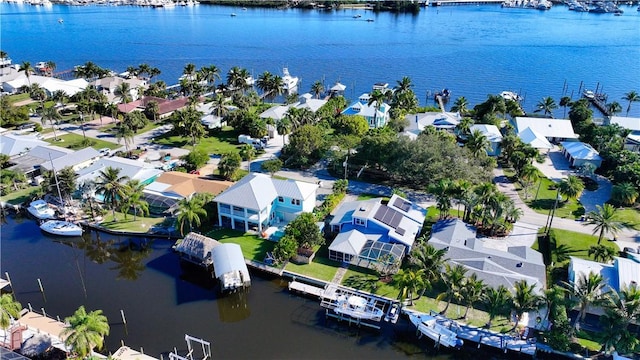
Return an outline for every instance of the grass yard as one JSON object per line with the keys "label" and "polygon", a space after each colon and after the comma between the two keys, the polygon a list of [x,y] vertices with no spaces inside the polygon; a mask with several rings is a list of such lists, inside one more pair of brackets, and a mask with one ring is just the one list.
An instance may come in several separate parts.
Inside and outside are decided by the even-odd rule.
{"label": "grass yard", "polygon": [[[155,123],[150,121],[141,129],[137,130],[136,134],[141,134],[148,131],[152,130],[160,126],[162,124],[158,123]],[[102,130],[103,132],[115,134],[115,130],[116,124],[112,123],[99,128],[101,132]]]}
{"label": "grass yard", "polygon": [[311,263],[299,265],[291,262],[287,263],[285,270],[295,273],[326,281],[331,281],[335,275],[340,265],[340,263],[316,255]]}
{"label": "grass yard", "polygon": [[35,192],[37,192],[40,187],[36,186],[30,186],[30,187],[16,191],[13,191],[8,194],[1,197],[1,202],[6,202],[10,204],[17,205],[23,203],[27,201],[32,197]]}
{"label": "grass yard", "polygon": [[[555,248],[565,246],[570,249],[569,255],[584,259],[593,260],[592,258],[588,256],[588,250],[590,246],[597,245],[598,237],[596,236],[571,231],[553,228],[553,233],[555,236]],[[618,252],[619,248],[615,244],[605,240],[603,240],[601,244],[611,248]],[[539,244],[537,239],[532,246],[532,249],[539,250]],[[555,261],[556,257],[554,253],[554,249],[552,249],[552,260]]]}
{"label": "grass yard", "polygon": [[240,245],[245,258],[256,261],[263,262],[267,252],[273,251],[275,243],[270,241],[261,239],[255,235],[229,229],[216,229],[207,233],[206,236],[210,237],[223,243],[234,243]]}
{"label": "grass yard", "polygon": [[104,221],[100,223],[100,225],[110,230],[134,232],[145,233],[152,227],[163,222],[165,218],[161,217],[144,217],[138,216],[135,221],[133,214],[127,214],[126,220],[124,214],[120,212],[115,212],[116,216],[114,220],[113,214],[110,210],[104,217]]}
{"label": "grass yard", "polygon": [[379,198],[382,198],[383,200],[388,202],[390,198],[388,197],[384,197],[378,194],[375,194],[366,193],[358,195],[357,200],[359,201],[363,200],[367,200]]}
{"label": "grass yard", "polygon": [[602,347],[601,342],[598,337],[597,334],[583,330],[581,330],[576,333],[576,338],[579,344],[584,347],[591,351],[595,352],[600,351]]}
{"label": "grass yard", "polygon": [[[83,144],[84,138],[82,135],[75,134],[69,133],[70,134],[59,135],[58,131],[58,138],[62,141],[57,141],[53,138],[48,139],[44,140],[54,145],[59,146],[64,148],[75,149],[81,149],[87,147]],[[109,142],[103,140],[91,138],[87,138],[90,146],[97,150],[103,148],[115,149],[121,147],[121,145],[115,143]]]}
{"label": "grass yard", "polygon": [[[203,150],[208,154],[222,154],[232,152],[238,152],[240,147],[237,140],[238,138],[238,134],[232,127],[225,127],[221,130],[217,130],[211,131],[207,137],[203,138],[196,144],[195,148]],[[190,150],[194,149],[191,145],[191,139],[187,137],[178,136],[170,132],[155,139],[154,143],[167,146],[184,148]]]}
{"label": "grass yard", "polygon": [[18,94],[10,95],[9,98],[10,103],[13,104],[17,102],[20,102],[31,99],[30,98],[30,94],[28,93],[20,93],[22,94]]}
{"label": "grass yard", "polygon": [[618,209],[616,212],[616,216],[619,221],[626,226],[640,231],[640,213],[637,209],[631,208],[626,208],[622,209]]}

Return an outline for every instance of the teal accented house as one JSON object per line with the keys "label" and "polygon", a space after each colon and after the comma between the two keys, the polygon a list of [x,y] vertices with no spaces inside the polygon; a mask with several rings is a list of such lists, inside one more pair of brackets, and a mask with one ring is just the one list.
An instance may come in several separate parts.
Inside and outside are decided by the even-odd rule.
{"label": "teal accented house", "polygon": [[312,212],[316,202],[316,191],[319,185],[299,181],[274,179],[265,174],[251,173],[226,190],[215,198],[218,210],[218,222],[219,226],[245,231],[257,231],[261,233],[272,225],[280,224],[284,225],[294,219],[303,212]]}
{"label": "teal accented house", "polygon": [[378,104],[374,101],[370,106],[369,103],[370,95],[366,93],[360,96],[358,100],[342,111],[342,115],[359,115],[364,117],[367,121],[370,128],[379,128],[385,126],[389,119],[389,114],[390,106],[383,102],[378,109]]}

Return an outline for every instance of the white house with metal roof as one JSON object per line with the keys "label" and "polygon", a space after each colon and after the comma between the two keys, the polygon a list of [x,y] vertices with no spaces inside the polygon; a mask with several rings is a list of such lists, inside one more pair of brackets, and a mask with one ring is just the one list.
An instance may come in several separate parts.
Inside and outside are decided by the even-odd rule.
{"label": "white house with metal roof", "polygon": [[48,96],[50,96],[55,92],[60,90],[65,92],[68,96],[72,96],[82,91],[87,87],[88,83],[85,79],[75,79],[67,81],[51,77],[35,75],[30,75],[28,79],[24,73],[20,73],[15,79],[2,83],[2,90],[11,93],[16,93],[21,87],[30,85],[31,84],[38,84],[46,91]]}
{"label": "white house with metal roof", "polygon": [[427,126],[432,126],[439,130],[444,130],[453,133],[456,127],[460,122],[462,118],[459,113],[447,112],[425,112],[427,113],[406,114],[405,119],[408,125],[402,134],[409,137],[414,140]]}
{"label": "white house with metal roof", "polygon": [[523,143],[531,146],[536,149],[541,150],[548,150],[553,149],[553,146],[545,136],[532,129],[529,127],[519,132],[518,131],[518,136]]}
{"label": "white house with metal roof", "polygon": [[523,117],[517,117],[513,120],[513,124],[517,133],[519,134],[526,129],[529,128],[537,134],[539,134],[546,138],[549,142],[554,143],[565,141],[577,141],[578,137],[574,130],[570,120],[566,119],[539,118]]}
{"label": "white house with metal roof", "polygon": [[586,143],[580,142],[562,142],[562,152],[564,156],[568,159],[572,167],[578,168],[587,163],[590,163],[594,165],[596,169],[600,167],[602,162],[602,158],[596,150],[590,145]]}
{"label": "white house with metal roof", "polygon": [[458,219],[439,220],[432,228],[432,235],[428,243],[432,245],[437,249],[447,249],[446,257],[449,263],[463,265],[468,271],[468,275],[474,273],[486,284],[492,287],[504,286],[511,291],[515,282],[525,280],[529,284],[534,284],[537,291],[541,294],[546,286],[546,268],[541,254],[527,246],[513,246],[504,251],[485,247],[482,239],[476,238],[476,230],[473,226],[469,225]]}
{"label": "white house with metal roof", "polygon": [[102,156],[98,151],[91,147],[88,147],[83,149],[73,152],[57,158],[50,162],[46,162],[42,163],[41,167],[47,170],[54,170],[58,171],[66,167],[71,167],[75,172],[90,165],[90,164]]}
{"label": "white house with metal roof", "polygon": [[348,202],[342,204],[335,210],[333,218],[330,223],[331,231],[339,233],[329,247],[329,258],[336,261],[347,262],[355,265],[367,267],[376,262],[382,254],[388,254],[399,260],[410,251],[417,236],[420,232],[426,216],[426,210],[395,194],[384,205],[381,198]]}
{"label": "white house with metal roof", "polygon": [[316,202],[316,191],[319,185],[300,181],[273,179],[267,175],[258,173],[250,173],[213,199],[217,205],[219,226],[245,231],[253,230],[261,233],[271,225],[290,222],[303,212],[312,212]]}
{"label": "white house with metal roof", "polygon": [[38,146],[46,146],[50,144],[44,141],[33,135],[18,135],[10,133],[4,133],[0,135],[0,153],[11,157],[23,154],[34,148]]}
{"label": "white house with metal roof", "polygon": [[150,183],[163,173],[163,170],[158,169],[147,163],[141,161],[123,158],[115,156],[108,158],[102,158],[96,161],[88,167],[81,169],[77,171],[78,177],[76,181],[79,186],[88,181],[94,181],[100,176],[100,172],[105,170],[110,167],[120,169],[119,176],[126,176],[128,180],[139,180],[143,186]]}
{"label": "white house with metal roof", "polygon": [[615,116],[610,116],[605,122],[606,125],[616,124],[623,128],[633,131],[640,131],[640,118],[627,117]]}
{"label": "white house with metal roof", "polygon": [[370,128],[379,128],[385,126],[389,119],[390,105],[383,102],[378,109],[378,104],[375,102],[369,105],[370,96],[367,92],[360,96],[358,100],[342,111],[342,115],[359,115],[364,117],[367,121]]}
{"label": "white house with metal roof", "polygon": [[499,156],[501,149],[501,144],[503,136],[497,126],[490,124],[478,124],[470,126],[470,131],[471,133],[476,130],[483,134],[487,139],[490,145],[490,147],[486,153],[490,156]]}

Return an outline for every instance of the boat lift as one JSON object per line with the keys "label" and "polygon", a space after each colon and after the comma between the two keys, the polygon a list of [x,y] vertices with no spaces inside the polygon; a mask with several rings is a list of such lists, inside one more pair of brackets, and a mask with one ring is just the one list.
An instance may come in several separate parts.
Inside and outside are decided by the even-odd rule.
{"label": "boat lift", "polygon": [[211,347],[210,342],[185,334],[185,340],[187,344],[188,352],[185,356],[179,355],[177,350],[175,347],[173,352],[169,353],[169,360],[194,360],[193,356],[194,348],[191,343],[194,342],[200,344],[202,348],[202,352],[203,356],[201,360],[206,360],[211,359]]}
{"label": "boat lift", "polygon": [[[363,325],[378,329],[381,327],[367,322],[368,321],[380,322],[385,314],[384,308],[389,304],[389,300],[367,293],[335,284],[330,282],[322,293],[321,306],[326,308],[325,313],[326,317],[332,317],[341,320],[348,320],[350,325],[353,322],[359,325]],[[356,315],[348,315],[348,313],[335,311],[340,305],[340,300],[354,296],[360,298],[366,303],[365,309],[368,313],[365,318],[361,318]]]}

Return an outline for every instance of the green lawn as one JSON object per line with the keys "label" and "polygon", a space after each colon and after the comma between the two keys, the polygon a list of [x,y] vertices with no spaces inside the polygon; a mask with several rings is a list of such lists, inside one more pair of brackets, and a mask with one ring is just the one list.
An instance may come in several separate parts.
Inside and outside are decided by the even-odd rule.
{"label": "green lawn", "polygon": [[636,230],[640,230],[640,211],[632,208],[626,208],[622,209],[618,209],[616,212],[616,216],[618,220],[625,225]]}
{"label": "green lawn", "polygon": [[267,252],[273,251],[275,243],[270,241],[261,239],[255,235],[229,229],[216,229],[207,233],[206,236],[210,237],[223,243],[234,243],[240,245],[245,258],[259,262],[263,262]]}
{"label": "green lawn", "polygon": [[1,201],[16,205],[23,203],[29,200],[32,196],[39,188],[38,186],[30,186],[30,187],[16,191],[13,191],[8,194],[1,197]]}
{"label": "green lawn", "polygon": [[[597,236],[559,229],[553,228],[553,232],[555,235],[555,248],[565,245],[571,249],[569,255],[585,259],[594,260],[588,256],[588,250],[590,246],[597,244],[598,238]],[[604,239],[601,244],[611,248],[618,252],[619,248],[614,244]],[[532,246],[532,249],[539,250],[539,244],[537,239]],[[556,257],[552,255],[552,260]]]}
{"label": "green lawn", "polygon": [[363,200],[367,200],[371,199],[380,198],[382,197],[383,201],[387,201],[391,198],[387,197],[384,197],[378,194],[374,194],[364,193],[365,194],[360,194],[357,199],[358,201]]}
{"label": "green lawn", "polygon": [[576,338],[579,344],[591,351],[599,351],[602,347],[601,342],[599,339],[598,334],[583,330],[581,330],[576,333]]}
{"label": "green lawn", "polygon": [[162,223],[165,219],[162,217],[144,217],[138,216],[135,221],[133,214],[127,214],[127,218],[125,220],[124,214],[120,212],[115,211],[116,217],[114,220],[111,210],[104,217],[104,221],[100,223],[100,225],[110,230],[134,232],[146,233],[153,226]]}
{"label": "green lawn", "polygon": [[[222,154],[232,152],[237,152],[240,146],[237,140],[238,136],[238,133],[230,127],[226,127],[221,130],[217,130],[211,131],[207,137],[203,138],[196,144],[195,148],[203,150],[208,154]],[[153,143],[174,147],[179,147],[191,150],[194,146],[191,146],[191,139],[186,137],[178,136],[170,132],[155,139]]]}
{"label": "green lawn", "polygon": [[[141,129],[137,130],[136,134],[140,134],[154,129],[160,126],[162,124],[158,123],[155,123],[151,121],[150,121]],[[116,123],[112,123],[99,128],[101,132],[102,131],[108,133],[115,133],[114,127],[115,128],[116,127]]]}
{"label": "green lawn", "polygon": [[[528,191],[527,197],[520,183],[516,181],[514,172],[510,169],[503,169],[505,175],[513,182],[520,197],[530,208],[539,213],[547,215],[551,209],[553,209],[557,193],[556,183],[546,177],[542,177],[540,181],[534,184]],[[557,205],[555,216],[565,218],[576,219],[585,213],[584,207],[576,200],[570,200],[562,199]]]}
{"label": "green lawn", "polygon": [[9,98],[10,103],[12,104],[18,102],[24,101],[30,99],[30,94],[28,93],[22,93],[20,94],[10,95]]}
{"label": "green lawn", "polygon": [[340,263],[333,261],[323,257],[316,256],[310,264],[306,264],[298,265],[290,262],[286,265],[285,270],[325,281],[331,281],[335,275],[340,264]]}
{"label": "green lawn", "polygon": [[[53,138],[48,139],[44,140],[54,145],[59,146],[64,148],[75,149],[81,149],[87,147],[83,144],[84,138],[82,135],[74,134],[66,134],[60,136],[58,132],[58,139],[62,141],[57,141]],[[89,145],[95,149],[107,148],[112,149],[117,148],[122,146],[116,143],[108,142],[103,140],[91,138],[87,138]]]}

